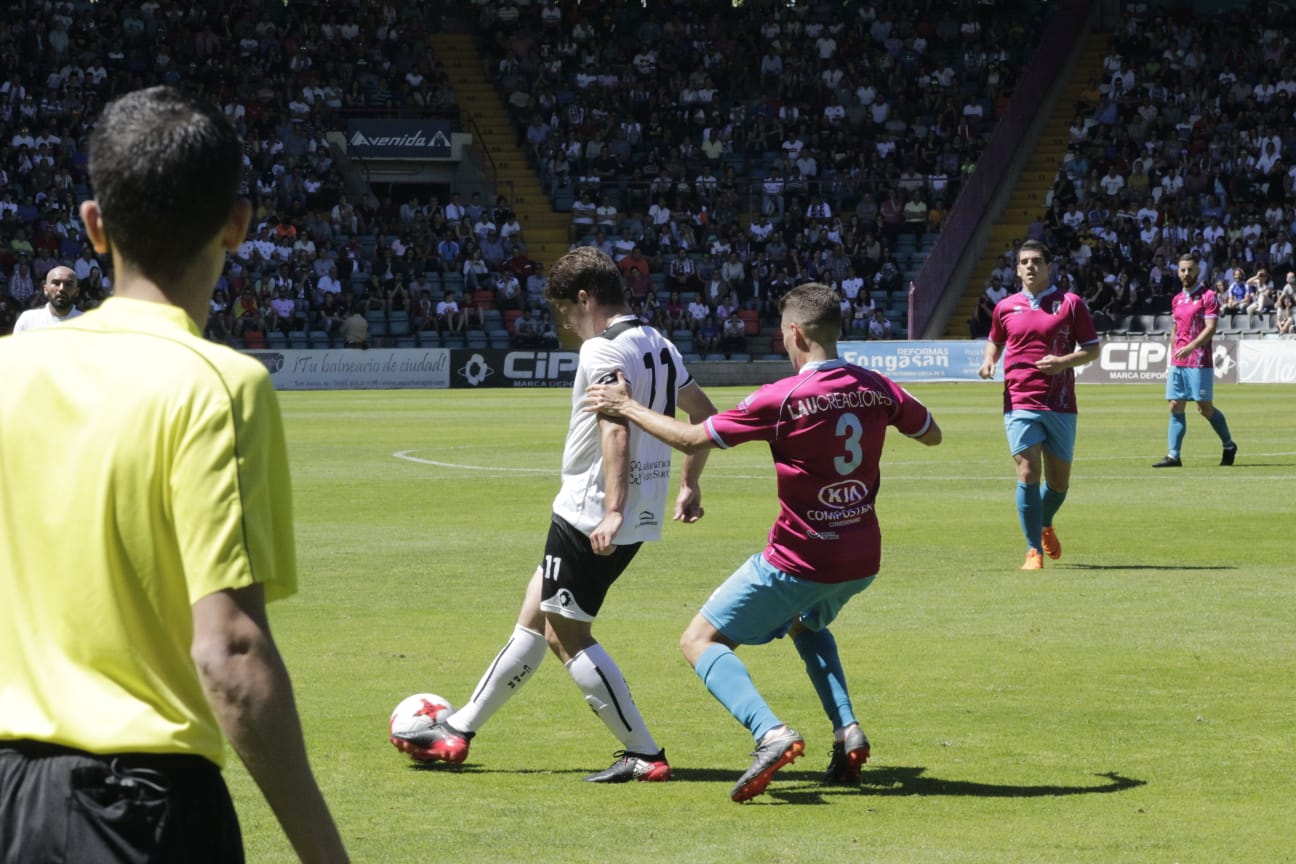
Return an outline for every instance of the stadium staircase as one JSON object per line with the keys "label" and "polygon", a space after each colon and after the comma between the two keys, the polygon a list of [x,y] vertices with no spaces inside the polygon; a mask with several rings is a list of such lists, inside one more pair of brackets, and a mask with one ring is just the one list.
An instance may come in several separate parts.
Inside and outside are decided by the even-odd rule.
{"label": "stadium staircase", "polygon": [[569,248],[570,216],[555,210],[519,140],[518,134],[496,85],[485,73],[486,62],[469,33],[441,33],[431,37],[432,44],[453,88],[461,113],[473,136],[473,146],[486,172],[496,184],[497,194],[505,195],[518,216],[529,257],[548,267]]}
{"label": "stadium staircase", "polygon": [[1089,79],[1102,80],[1103,62],[1109,50],[1110,36],[1105,33],[1091,32],[1086,39],[1079,59],[1056,99],[1050,118],[1019,178],[1017,185],[999,220],[992,228],[958,306],[946,324],[944,338],[965,339],[968,335],[968,320],[972,315],[993,269],[1004,252],[1013,249],[1027,233],[1029,226],[1046,215],[1050,193],[1063,163],[1070,141],[1070,125],[1081,93]]}

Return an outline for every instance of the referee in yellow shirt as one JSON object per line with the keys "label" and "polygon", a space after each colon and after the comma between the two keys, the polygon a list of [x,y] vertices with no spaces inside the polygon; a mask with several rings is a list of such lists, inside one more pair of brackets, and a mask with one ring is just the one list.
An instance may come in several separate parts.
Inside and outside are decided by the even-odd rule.
{"label": "referee in yellow shirt", "polygon": [[238,197],[242,143],[224,115],[169,88],[155,86],[112,101],[92,133],[89,154],[95,199],[81,204],[81,215],[96,252],[113,256],[115,295],[99,308],[61,326],[0,339],[0,708],[0,862],[243,861],[239,824],[220,772],[225,733],[304,861],[344,861],[347,855],[308,762],[290,681],[267,624],[265,601],[293,593],[296,579],[286,446],[276,397],[262,364],[202,338],[211,292],[229,251],[244,240],[251,205]]}

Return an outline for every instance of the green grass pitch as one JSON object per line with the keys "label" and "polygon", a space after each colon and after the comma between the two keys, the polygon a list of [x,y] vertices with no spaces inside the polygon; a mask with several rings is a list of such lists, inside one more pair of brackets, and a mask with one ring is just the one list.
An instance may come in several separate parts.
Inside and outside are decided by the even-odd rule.
{"label": "green grass pitch", "polygon": [[[1241,447],[1236,467],[1218,468],[1220,444],[1203,419],[1191,414],[1182,470],[1149,468],[1165,451],[1166,408],[1159,385],[1082,386],[1078,449],[1069,498],[1055,522],[1065,554],[1039,574],[1018,571],[1024,552],[1015,510],[1013,470],[1002,432],[999,385],[914,385],[943,426],[945,444],[932,449],[889,435],[877,508],[885,536],[883,572],[834,624],[861,722],[874,746],[860,791],[819,786],[832,735],[790,643],[740,650],[774,711],[806,736],[807,756],[778,774],[766,795],[740,806],[726,797],[753,745],[746,732],[709,696],[677,652],[677,637],[713,587],[762,544],[775,511],[772,467],[761,445],[713,453],[703,482],[706,518],[694,526],[668,525],[662,543],[648,545],[612,592],[594,632],[618,661],[676,772],[671,783],[591,786],[580,777],[608,765],[617,746],[553,657],[477,737],[462,769],[418,769],[385,742],[386,714],[404,695],[430,689],[459,704],[511,630],[524,583],[541,556],[570,401],[567,390],[282,393],[295,489],[300,594],[271,608],[274,631],[292,671],[314,766],[355,860],[370,862],[889,862],[1271,862],[1296,860],[1292,805],[1296,798],[1296,507],[1296,386],[1228,386],[1215,394]],[[251,862],[291,861],[289,848],[248,777],[232,755],[227,773],[241,816]],[[746,388],[712,390],[721,409],[734,405]]]}

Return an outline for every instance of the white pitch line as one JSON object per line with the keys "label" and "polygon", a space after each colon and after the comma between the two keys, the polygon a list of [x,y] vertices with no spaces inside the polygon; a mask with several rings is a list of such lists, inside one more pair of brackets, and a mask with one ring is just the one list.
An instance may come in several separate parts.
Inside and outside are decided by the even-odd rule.
{"label": "white pitch line", "polygon": [[473,465],[432,460],[410,455],[419,451],[415,450],[405,450],[393,453],[395,458],[416,463],[448,468],[471,471],[481,471],[503,473],[526,473],[545,474],[554,473],[551,468],[527,468]]}
{"label": "white pitch line", "polygon": [[[510,474],[551,474],[556,472],[551,468],[506,467],[447,462],[414,456],[418,451],[413,449],[394,452],[393,457],[415,463],[458,470]],[[882,476],[884,482],[906,481],[949,482],[983,482],[1002,478],[990,477],[983,474],[975,475],[907,475],[888,471],[884,462]],[[1221,471],[1215,480],[1224,481],[1235,479],[1247,482],[1264,481],[1291,482],[1291,474],[1253,474],[1243,470]],[[1173,474],[1155,474],[1149,473],[1103,474],[1083,475],[1080,479],[1086,482],[1099,481],[1121,481],[1141,479],[1152,476],[1177,476]],[[765,481],[773,478],[773,472],[758,475],[731,473],[720,466],[708,465],[708,476],[720,475],[728,480],[756,480]],[[1256,458],[1291,455],[1284,453],[1256,454]],[[899,462],[892,465],[916,465],[921,463],[911,462]],[[1095,459],[1091,461],[1108,461],[1104,459]]]}
{"label": "white pitch line", "polygon": [[[548,468],[531,468],[509,467],[478,465],[448,462],[423,458],[411,455],[418,450],[404,450],[393,453],[394,458],[425,465],[470,471],[491,472],[510,474],[524,473],[533,474],[551,474],[556,473],[554,469]],[[773,471],[767,474],[755,475],[726,473],[721,469],[711,469],[711,473],[720,473],[728,479],[740,479],[765,480],[774,478]]]}

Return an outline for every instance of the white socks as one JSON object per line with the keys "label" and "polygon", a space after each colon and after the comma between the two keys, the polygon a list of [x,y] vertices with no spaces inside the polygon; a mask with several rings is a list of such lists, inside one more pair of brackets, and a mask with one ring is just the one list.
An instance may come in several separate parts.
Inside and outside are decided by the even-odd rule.
{"label": "white socks", "polygon": [[492,662],[478,683],[469,702],[446,719],[454,728],[464,732],[475,732],[527,682],[539,666],[548,650],[544,635],[517,624],[510,639]]}
{"label": "white socks", "polygon": [[[655,755],[661,749],[649,732],[618,667],[602,646],[597,643],[575,655],[565,667],[583,694],[586,701],[628,752]],[[518,625],[507,643],[492,662],[478,683],[470,700],[461,708],[446,719],[454,729],[475,734],[534,674],[549,649],[543,634]]]}
{"label": "white socks", "polygon": [[616,664],[601,645],[597,643],[579,653],[566,664],[567,670],[584,695],[586,701],[628,752],[649,755],[656,754],[661,749],[648,731],[646,725],[631,696],[627,685]]}

